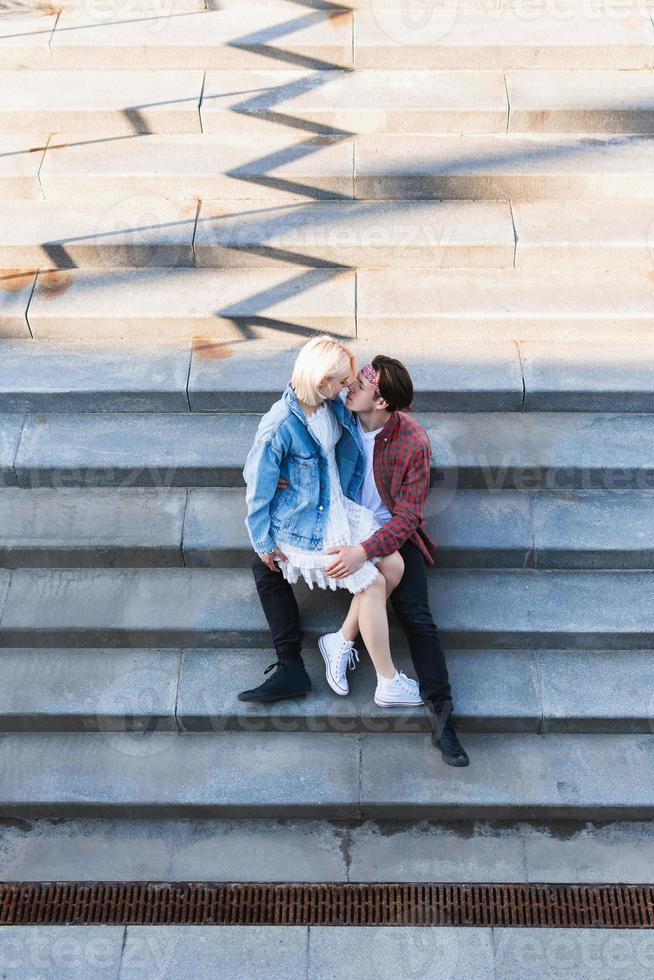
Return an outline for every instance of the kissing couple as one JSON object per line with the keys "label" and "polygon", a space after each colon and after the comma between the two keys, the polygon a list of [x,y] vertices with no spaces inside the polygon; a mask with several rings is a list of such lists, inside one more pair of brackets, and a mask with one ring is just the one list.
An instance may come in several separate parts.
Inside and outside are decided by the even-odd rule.
{"label": "kissing couple", "polygon": [[[252,570],[278,659],[264,671],[276,670],[257,687],[238,693],[241,701],[267,702],[306,694],[313,687],[302,658],[300,616],[292,586],[301,576],[311,588],[347,589],[352,595],[349,611],[339,630],[321,636],[318,641],[329,686],[338,696],[350,693],[346,673],[359,659],[354,643],[360,633],[377,674],[374,702],[380,706],[426,705],[433,720],[432,744],[441,751],[443,760],[453,766],[468,766],[469,758],[458,739],[445,656],[429,605],[425,564],[433,565],[437,545],[425,531],[424,509],[429,490],[431,446],[427,433],[412,415],[413,385],[406,367],[397,359],[380,354],[358,371],[355,356],[348,347],[326,334],[311,339],[299,350],[288,387],[261,420],[242,472],[246,485],[246,526],[254,552]],[[387,601],[389,597],[407,639],[418,682],[396,669],[390,649]]]}

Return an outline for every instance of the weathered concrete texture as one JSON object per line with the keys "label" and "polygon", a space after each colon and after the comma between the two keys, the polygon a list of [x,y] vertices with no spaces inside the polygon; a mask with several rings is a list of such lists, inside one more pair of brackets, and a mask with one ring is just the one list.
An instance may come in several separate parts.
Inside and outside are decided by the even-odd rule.
{"label": "weathered concrete texture", "polygon": [[620,135],[591,138],[578,135],[523,135],[510,133],[451,136],[435,134],[361,134],[355,137],[356,147],[355,193],[357,198],[463,198],[489,200],[511,198],[521,199],[554,198],[636,198],[650,200],[654,198],[651,175],[654,158],[654,148],[647,136]]}
{"label": "weathered concrete texture", "polygon": [[[415,414],[432,441],[432,485],[453,494],[457,489],[511,490],[554,489],[648,489],[653,485],[654,460],[650,457],[654,414],[587,413],[451,412]],[[261,416],[242,414],[159,413],[75,414],[27,415],[14,463],[20,486],[192,486],[217,487],[243,486],[242,470]],[[8,416],[11,436],[20,416]]]}
{"label": "weathered concrete texture", "polygon": [[624,489],[617,488],[604,491],[576,490],[559,494],[551,492],[534,492],[530,497],[533,528],[535,564],[540,568],[654,568],[654,552],[651,547],[654,516],[654,495],[651,490]]}
{"label": "weathered concrete texture", "polygon": [[468,735],[466,741],[472,764],[465,768],[434,768],[433,747],[428,737],[414,734],[361,737],[361,809],[364,816],[412,818],[422,816],[459,819],[477,814],[489,819],[504,816],[527,818],[550,818],[647,819],[654,814],[654,800],[650,799],[654,765],[654,736],[650,735]]}
{"label": "weathered concrete texture", "polygon": [[15,197],[28,199],[41,198],[42,193],[38,177],[39,168],[43,159],[45,147],[48,142],[48,128],[36,134],[13,133],[5,135],[0,133],[0,190],[5,198],[11,199]]}
{"label": "weathered concrete texture", "polygon": [[47,69],[53,66],[49,42],[58,18],[57,12],[54,8],[38,10],[27,7],[22,9],[6,7],[0,23],[0,59],[3,71],[30,69]]}
{"label": "weathered concrete texture", "polygon": [[355,34],[357,67],[362,68],[385,68],[390,62],[398,68],[503,68],[651,68],[654,28],[645,9],[634,8],[631,18],[589,16],[588,11],[567,7],[565,14],[550,6],[541,10],[532,8],[531,15],[525,15],[524,10],[487,10],[487,16],[481,17],[478,12],[450,6],[431,10],[429,17],[413,19],[404,15],[401,7],[384,5],[380,8],[371,5],[357,13]]}
{"label": "weathered concrete texture", "polygon": [[[651,271],[653,258],[654,205],[646,201],[604,201],[600,207],[591,199],[572,201],[512,201],[512,211],[517,237],[515,262],[516,268],[539,270],[544,268],[560,270],[595,268],[602,270]],[[586,358],[592,363],[597,355],[594,344],[592,349],[585,347]],[[579,376],[583,376],[584,359],[575,366]],[[625,343],[624,354],[630,361],[632,349]],[[615,367],[618,372],[622,364],[616,350]],[[551,353],[561,357],[563,353],[549,344]],[[571,346],[571,362],[579,350]],[[607,371],[611,368],[612,361],[606,364]],[[620,346],[614,338],[614,348]]]}
{"label": "weathered concrete texture", "polygon": [[0,880],[40,880],[387,881],[475,881],[603,883],[613,881],[642,883],[644,870],[654,859],[654,833],[652,821],[598,822],[481,821],[389,820],[344,821],[281,819],[176,819],[66,818],[57,820],[0,820]]}
{"label": "weathered concrete texture", "polygon": [[288,270],[272,268],[253,270],[245,279],[237,269],[201,269],[180,267],[172,270],[155,268],[112,270],[68,269],[39,273],[27,317],[33,334],[37,339],[97,338],[124,338],[142,340],[157,337],[188,339],[206,334],[217,339],[240,339],[254,323],[283,331],[290,326],[301,331],[325,330],[344,337],[355,336],[355,289],[353,272],[340,269],[301,269],[290,276]]}
{"label": "weathered concrete texture", "polygon": [[3,343],[0,364],[0,410],[7,412],[82,411],[92,412],[151,411],[185,412],[189,409],[186,387],[191,355],[191,345],[168,348],[154,348],[150,345],[133,345],[127,351],[122,344],[78,343],[9,340]]}
{"label": "weathered concrete texture", "polygon": [[36,275],[36,270],[14,268],[0,269],[0,340],[3,344],[6,338],[30,338],[30,332],[26,316],[27,309],[34,286]]}
{"label": "weathered concrete texture", "polygon": [[84,140],[61,146],[55,141],[46,153],[39,176],[46,199],[79,200],[80,195],[122,202],[126,197],[159,195],[185,201],[211,198],[268,201],[278,205],[282,196],[284,203],[342,196],[353,198],[353,138],[330,135],[312,135],[298,130],[293,137],[274,135],[262,141],[253,153],[252,135],[212,136],[137,134],[128,139],[105,141]]}
{"label": "weathered concrete texture", "polygon": [[0,731],[177,731],[175,709],[181,653],[173,650],[142,650],[22,649],[0,649],[3,683],[0,693]]}
{"label": "weathered concrete texture", "polygon": [[210,736],[185,734],[104,732],[83,734],[10,734],[0,741],[1,815],[22,817],[78,815],[95,816],[215,816],[318,816],[343,817],[358,813],[358,737],[331,733],[318,739],[303,733],[225,734],[220,741]]}
{"label": "weathered concrete texture", "polygon": [[465,741],[473,763],[463,770],[445,766],[427,734],[322,734],[287,732],[224,733],[219,744],[210,734],[84,733],[7,734],[0,743],[1,816],[22,818],[70,816],[184,816],[374,818],[499,819],[651,819],[654,814],[654,738],[650,735],[597,735],[469,734]]}
{"label": "weathered concrete texture", "polygon": [[3,72],[3,104],[0,110],[0,129],[6,133],[13,132],[35,134],[45,130],[56,135],[56,142],[80,135],[103,136],[128,136],[140,133],[202,133],[198,109],[204,71],[128,71],[107,73],[103,71],[27,71]]}
{"label": "weathered concrete texture", "polygon": [[[0,623],[0,638],[3,646],[74,646],[263,647],[271,640],[249,569],[18,569],[11,572],[11,584]],[[430,605],[445,645],[464,648],[520,648],[531,645],[553,649],[654,649],[654,581],[650,571],[624,571],[450,570],[436,569],[429,577]],[[342,588],[331,594],[296,586],[307,639],[334,628],[344,615],[350,594]],[[402,648],[407,644],[391,611],[392,641]]]}
{"label": "weathered concrete texture", "polygon": [[[632,411],[651,412],[654,408],[654,345],[645,340],[639,344],[622,343],[583,345],[572,343],[558,346],[524,342],[520,344],[521,359],[524,375],[526,411],[597,411],[601,406],[605,409],[611,404],[611,411]],[[652,212],[649,248],[650,267],[654,256],[654,212]],[[580,357],[582,346],[585,352],[585,358]]]}
{"label": "weathered concrete texture", "polygon": [[182,537],[187,491],[182,489],[51,488],[45,487],[28,490],[10,487],[0,495],[0,559],[6,567],[119,566],[183,566]]}
{"label": "weathered concrete texture", "polygon": [[[411,373],[414,389],[413,409],[423,411],[521,411],[523,402],[523,384],[519,353],[515,342],[463,344],[453,341],[432,346],[409,342],[404,337],[404,343],[384,344],[383,353],[400,359]],[[295,360],[304,340],[300,338],[285,346],[254,339],[238,342],[194,345],[188,384],[189,402],[193,411],[257,411],[265,412],[279,396],[290,380]],[[373,337],[366,343],[347,341],[361,366],[381,351]]]}
{"label": "weathered concrete texture", "polygon": [[[575,65],[573,71],[507,71],[506,76],[507,92],[511,108],[508,130],[520,132],[649,133],[654,132],[654,107],[652,100],[654,89],[651,69],[640,71],[582,71]],[[653,61],[654,39],[650,46],[650,61]]]}
{"label": "weathered concrete texture", "polygon": [[368,340],[374,337],[380,346],[389,338],[398,338],[410,330],[435,336],[446,332],[463,340],[474,323],[490,339],[543,340],[546,330],[552,334],[549,340],[559,342],[562,338],[583,341],[592,330],[601,332],[595,340],[605,339],[610,330],[615,341],[616,330],[630,340],[630,331],[640,331],[651,320],[654,307],[654,280],[647,274],[607,272],[600,277],[595,273],[568,272],[557,275],[557,288],[552,290],[548,279],[535,272],[479,269],[472,275],[457,270],[363,269],[357,273],[357,320],[359,337]]}
{"label": "weathered concrete texture", "polygon": [[17,478],[14,466],[15,458],[25,418],[23,413],[6,413],[0,415],[0,486],[5,487],[17,484]]}
{"label": "weathered concrete texture", "polygon": [[225,201],[201,203],[194,246],[199,266],[244,267],[263,267],[288,256],[286,265],[322,265],[378,267],[513,267],[515,241],[509,206],[506,202],[425,201],[415,202],[328,201],[258,210],[242,203],[225,214]]}
{"label": "weathered concrete texture", "polygon": [[20,264],[24,267],[39,266],[48,268],[165,266],[169,268],[194,265],[192,245],[197,209],[195,202],[182,203],[169,200],[156,192],[149,196],[130,196],[118,203],[92,202],[86,201],[73,205],[51,200],[16,200],[4,202],[0,220],[0,265]]}
{"label": "weathered concrete texture", "polygon": [[350,11],[336,9],[310,10],[303,18],[292,4],[280,1],[242,4],[231,0],[221,0],[219,8],[181,14],[175,9],[175,16],[160,16],[154,26],[151,19],[130,11],[117,9],[112,15],[99,18],[93,10],[66,11],[57,23],[51,46],[55,65],[59,68],[76,69],[131,69],[135,65],[150,69],[218,68],[227,69],[287,68],[291,64],[321,68],[353,68],[353,19]]}
{"label": "weathered concrete texture", "polygon": [[[379,708],[372,702],[377,678],[366,650],[360,647],[360,663],[347,673],[351,693],[346,697],[337,696],[326,683],[324,663],[312,644],[302,655],[314,688],[305,698],[284,700],[272,705],[246,704],[237,700],[238,692],[262,682],[264,668],[276,659],[271,650],[186,650],[183,654],[176,715],[183,730],[220,733],[226,730],[243,731],[305,731],[317,733],[390,732],[431,732],[434,725],[426,708]],[[450,680],[455,696],[456,712],[460,730],[537,731],[540,725],[541,707],[537,688],[536,659],[533,653],[513,650],[454,650],[447,655]],[[415,679],[416,673],[407,650],[395,654],[395,665]]]}
{"label": "weathered concrete texture", "polygon": [[[42,980],[86,980],[91,976],[100,980],[118,980],[121,963],[124,959],[125,926],[94,926],[41,925],[37,926],[0,926],[0,959],[5,977],[12,980],[27,977],[38,977]],[[150,938],[150,948],[154,950],[157,939],[153,934]],[[152,964],[152,954],[147,961]],[[164,974],[150,974],[160,976]]]}
{"label": "weathered concrete texture", "polygon": [[369,132],[504,132],[507,126],[508,104],[502,71],[420,71],[392,69],[387,64],[374,71],[284,70],[264,71],[208,71],[200,109],[204,133],[249,133],[255,139],[284,132],[293,137],[300,128],[318,132],[356,133]]}

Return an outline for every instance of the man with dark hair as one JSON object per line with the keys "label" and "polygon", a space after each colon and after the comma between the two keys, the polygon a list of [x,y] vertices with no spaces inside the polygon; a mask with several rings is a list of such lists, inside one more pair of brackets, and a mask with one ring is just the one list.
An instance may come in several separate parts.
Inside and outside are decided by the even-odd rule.
{"label": "man with dark hair", "polygon": [[[368,559],[399,551],[405,562],[403,578],[391,594],[391,601],[397,618],[407,637],[422,699],[433,715],[432,744],[440,749],[443,760],[452,766],[468,766],[469,758],[457,736],[449,678],[443,648],[430,609],[425,565],[434,565],[434,555],[438,546],[428,535],[424,519],[424,510],[429,490],[431,455],[430,439],[424,429],[412,416],[413,385],[408,371],[400,361],[384,355],[379,355],[361,369],[346,394],[345,405],[356,415],[358,431],[366,459],[365,475],[358,494],[358,502],[374,511],[382,526],[371,536],[357,545],[345,545],[328,549],[335,561],[325,568],[326,573],[336,578],[352,574]],[[297,648],[297,657],[301,659],[299,612],[291,586],[278,571],[272,571],[255,555],[252,566],[258,591],[276,646],[283,643],[287,657],[289,644]],[[269,681],[238,697],[253,700],[294,695],[277,689],[274,693],[264,690]],[[343,646],[343,657],[348,656],[353,640]]]}

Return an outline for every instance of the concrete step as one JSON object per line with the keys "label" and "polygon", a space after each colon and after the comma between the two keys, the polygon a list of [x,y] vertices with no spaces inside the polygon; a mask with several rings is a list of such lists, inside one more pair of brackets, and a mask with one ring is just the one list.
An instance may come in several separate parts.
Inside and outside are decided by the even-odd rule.
{"label": "concrete step", "polygon": [[[293,338],[289,347],[254,339],[224,343],[196,340],[160,345],[155,349],[148,343],[4,340],[0,365],[0,411],[8,413],[33,412],[176,412],[265,413],[287,385],[302,339]],[[446,340],[440,343],[384,344],[384,352],[401,360],[409,368],[414,386],[414,410],[430,412],[468,411],[521,412],[585,411],[650,412],[654,387],[654,345],[645,331],[639,341],[607,345],[521,341],[489,342],[483,336],[465,345]],[[347,341],[361,366],[381,350],[375,342]]]}
{"label": "concrete step", "polygon": [[[0,494],[0,568],[198,567],[211,568],[248,568],[253,555],[245,524],[245,494],[240,488],[184,489],[116,488],[4,488]],[[504,491],[497,495],[484,490],[460,490],[456,493],[432,488],[426,506],[427,529],[439,545],[435,564],[436,568],[639,569],[654,569],[654,549],[652,545],[652,490]]]}
{"label": "concrete step", "polygon": [[213,343],[265,338],[281,347],[320,331],[386,348],[406,343],[407,329],[418,346],[428,347],[446,340],[449,346],[474,346],[483,337],[486,342],[526,341],[573,342],[611,346],[618,338],[633,345],[650,336],[654,291],[652,276],[644,272],[609,271],[599,277],[591,269],[557,273],[557,290],[551,290],[549,280],[536,271],[509,269],[451,269],[394,268],[354,270],[342,267],[300,268],[291,272],[282,266],[251,269],[246,276],[239,268],[214,269],[177,267],[44,270],[36,274],[6,270],[7,285],[0,309],[0,337],[17,339],[150,342],[189,341],[196,336]]}
{"label": "concrete step", "polygon": [[594,201],[484,201],[450,200],[375,201],[335,200],[258,207],[249,201],[206,200],[199,202],[180,202],[153,194],[116,203],[98,202],[75,205],[56,200],[7,200],[0,216],[0,266],[28,268],[151,267],[263,268],[304,266],[309,267],[387,268],[421,267],[440,268],[516,267],[524,270],[587,268],[609,270],[650,271],[654,250],[654,202],[607,201],[600,211]]}
{"label": "concrete step", "polygon": [[199,106],[204,74],[202,70],[131,71],[117,72],[64,70],[55,72],[43,71],[2,71],[3,99],[0,109],[0,132],[16,134],[39,134],[44,131],[55,135],[56,141],[61,142],[83,135],[109,137],[128,137],[140,133],[202,133]]}
{"label": "concrete step", "polygon": [[[43,197],[62,200],[102,199],[120,207],[125,198],[132,198],[133,208],[141,213],[140,199],[145,195],[145,216],[152,215],[153,197],[189,201],[200,199],[253,200],[278,204],[327,198],[353,199],[354,142],[352,137],[295,133],[294,139],[279,135],[253,144],[252,135],[133,135],[128,139],[101,140],[90,138],[61,142],[55,138],[49,146],[38,175]],[[8,175],[2,186],[17,184],[19,191],[27,182],[27,190],[32,191],[30,164],[21,150],[14,163],[6,164]],[[27,137],[17,133],[15,146],[24,147]],[[20,170],[28,169],[27,177]]]}
{"label": "concrete step", "polygon": [[282,0],[247,1],[223,0],[214,9],[169,15],[144,17],[140,11],[119,10],[99,18],[95,10],[65,10],[58,20],[50,45],[54,67],[72,70],[97,69],[130,69],[135,64],[151,69],[171,70],[188,68],[221,69],[287,68],[291,66],[319,69],[353,68],[353,14],[344,5],[330,4],[301,6]]}
{"label": "concrete step", "polygon": [[550,4],[522,9],[498,9],[493,3],[482,16],[478,11],[439,6],[429,10],[425,17],[423,8],[414,5],[413,14],[398,3],[389,6],[370,4],[355,13],[355,62],[356,69],[385,68],[390,64],[402,69],[575,68],[651,68],[654,62],[654,28],[647,9],[634,6],[614,17],[610,9],[594,13],[568,6],[563,12]]}
{"label": "concrete step", "polygon": [[253,135],[144,134],[133,131],[129,139],[77,138],[69,142],[45,135],[19,133],[4,137],[0,188],[5,196],[74,201],[78,208],[80,199],[117,206],[119,221],[124,219],[125,198],[131,198],[131,207],[150,224],[153,210],[170,215],[169,197],[178,200],[262,201],[275,206],[326,199],[393,200],[439,199],[496,200],[583,199],[653,200],[651,173],[654,166],[654,143],[645,135],[597,135],[488,133],[453,136],[449,134],[364,133],[356,136],[340,135],[270,136],[253,144]]}
{"label": "concrete step", "polygon": [[[511,822],[383,821],[280,820],[254,819],[123,819],[114,816],[101,819],[70,818],[3,821],[0,827],[3,879],[7,881],[326,881],[481,882],[642,883],[643,866],[651,862],[654,849],[654,830],[650,821],[561,823],[544,820]],[[589,941],[606,933],[585,929]],[[648,931],[629,929],[630,936],[646,936]],[[269,957],[263,977],[270,978]],[[186,960],[182,971],[187,977],[190,964]],[[23,937],[31,927],[19,926]],[[54,926],[59,937],[66,927]],[[538,929],[541,941],[546,930]],[[472,972],[479,977],[478,963]],[[288,963],[282,969],[289,976]]]}
{"label": "concrete step", "polygon": [[490,818],[651,819],[654,813],[652,735],[610,734],[472,734],[465,739],[473,763],[463,770],[445,766],[427,734],[364,734],[281,732],[233,733],[222,736],[220,743],[202,733],[177,735],[164,733],[137,736],[130,733],[8,734],[0,742],[0,815],[6,818],[120,816],[253,817],[393,818],[480,819]]}
{"label": "concrete step", "polygon": [[508,133],[504,134],[463,135],[455,139],[448,135],[362,134],[356,137],[355,197],[366,199],[465,198],[476,199],[609,199],[613,198],[652,199],[654,192],[650,175],[654,166],[654,142],[646,136],[525,135]]}
{"label": "concrete step", "polygon": [[[40,647],[59,646],[85,647],[94,646],[177,647],[264,647],[271,639],[249,569],[176,568],[144,569],[19,569],[0,571],[0,646]],[[523,648],[530,645],[559,649],[654,649],[654,576],[652,571],[495,570],[435,569],[429,574],[429,592],[432,611],[445,646],[471,648]],[[339,588],[331,594],[299,584],[296,588],[307,639],[332,629],[346,611],[350,594]],[[391,612],[392,643],[402,650],[407,644]]]}
{"label": "concrete step", "polygon": [[424,71],[406,70],[387,64],[378,70],[335,71],[323,70],[207,71],[200,109],[204,134],[249,134],[255,138],[285,135],[291,140],[301,130],[318,133],[333,132],[343,136],[366,132],[428,133],[433,132],[505,132],[509,115],[504,72],[497,70],[464,70]]}
{"label": "concrete step", "polygon": [[429,17],[408,17],[403,4],[358,4],[359,9],[335,4],[305,4],[300,10],[283,0],[241,3],[236,0],[223,0],[219,9],[192,10],[155,7],[148,12],[139,7],[97,10],[80,5],[36,19],[30,10],[0,34],[0,53],[7,51],[7,68],[128,69],[137,64],[162,71],[183,68],[224,69],[287,68],[291,65],[315,69],[335,68],[384,69],[391,63],[401,69],[468,68],[609,68],[628,69],[651,68],[654,30],[646,5],[633,5],[612,18],[613,4],[591,16],[577,5],[567,6],[564,17],[551,5],[535,11],[539,17],[525,16],[521,9],[501,9],[498,3],[451,4],[429,11]]}
{"label": "concrete step", "polygon": [[508,71],[505,76],[510,110],[508,130],[522,132],[644,133],[654,133],[654,74],[651,70],[641,71],[617,71],[611,72],[574,70],[570,71]]}
{"label": "concrete step", "polygon": [[[597,980],[614,980],[615,970],[607,964],[607,956],[617,951],[631,962],[645,962],[649,952],[647,931],[630,928],[612,928],[608,938],[601,929],[567,928],[564,938],[558,928],[467,926],[427,929],[422,926],[391,926],[241,925],[212,926],[162,925],[93,926],[49,925],[3,927],[2,941],[17,970],[26,970],[36,954],[54,980],[65,980],[68,975],[58,969],[62,949],[69,950],[102,949],[103,971],[121,980],[130,980],[148,971],[150,976],[161,975],[164,969],[192,980],[201,980],[215,971],[220,975],[238,975],[246,961],[249,980],[262,980],[282,974],[292,980],[308,977],[323,978],[334,975],[346,956],[349,969],[361,980],[373,980],[379,975],[382,962],[389,972],[409,967],[438,960],[484,980],[500,976],[511,980],[536,974],[525,974],[523,966],[535,948],[546,963],[555,962],[561,955],[561,943],[566,941],[566,964],[576,977],[589,970]],[[456,840],[453,850],[460,850],[460,840]]]}
{"label": "concrete step", "polygon": [[[286,732],[406,734],[432,732],[432,721],[426,707],[380,708],[374,704],[375,670],[363,646],[359,644],[360,662],[347,674],[351,692],[341,698],[328,687],[322,658],[313,645],[302,654],[314,688],[304,698],[292,698],[267,705],[239,702],[237,692],[261,683],[265,668],[277,658],[271,650],[74,649],[66,648],[0,648],[4,684],[0,693],[0,732],[176,732],[205,733],[282,731]],[[449,650],[447,657],[458,728],[461,732],[606,733],[652,734],[651,704],[641,694],[654,683],[654,658],[651,650]],[[417,677],[408,652],[403,651],[394,655],[397,667],[411,677]],[[584,690],[583,702],[577,696],[581,685]]]}
{"label": "concrete step", "polygon": [[[150,211],[146,195],[110,205],[101,201],[74,206],[55,200],[15,200],[6,203],[0,215],[0,266],[55,268],[190,266],[214,268],[285,268],[290,274],[299,264],[308,267],[396,267],[429,265],[433,267],[513,267],[515,247],[514,232],[509,202],[431,201],[414,202],[336,200],[258,208],[250,202],[209,201],[181,203],[152,194]],[[640,226],[645,216],[639,206]]]}
{"label": "concrete step", "polygon": [[[9,413],[0,416],[0,475],[5,486],[168,487],[243,487],[243,464],[253,442],[260,416],[252,414],[176,413],[29,414]],[[415,414],[432,441],[432,485],[453,493],[458,489],[509,490],[650,489],[654,467],[651,455],[654,415],[635,413],[553,413],[452,412]]]}

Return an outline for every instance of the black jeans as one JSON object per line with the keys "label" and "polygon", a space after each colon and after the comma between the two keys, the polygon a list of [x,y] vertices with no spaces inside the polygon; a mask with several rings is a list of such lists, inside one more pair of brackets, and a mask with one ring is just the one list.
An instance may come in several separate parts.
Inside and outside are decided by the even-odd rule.
{"label": "black jeans", "polygon": [[[446,705],[452,711],[452,697],[444,651],[429,606],[425,559],[417,545],[408,540],[399,550],[405,562],[403,578],[390,597],[396,616],[406,635],[422,699],[439,710]],[[301,646],[303,635],[300,625],[300,615],[293,589],[280,572],[271,572],[255,552],[252,567],[259,597],[272,635],[272,639],[279,659],[285,661],[301,659]]]}

